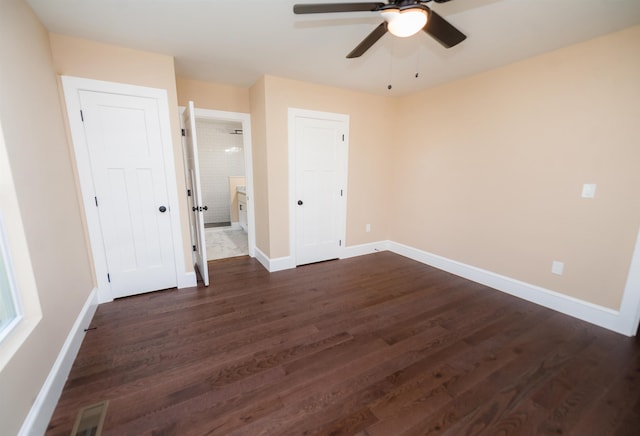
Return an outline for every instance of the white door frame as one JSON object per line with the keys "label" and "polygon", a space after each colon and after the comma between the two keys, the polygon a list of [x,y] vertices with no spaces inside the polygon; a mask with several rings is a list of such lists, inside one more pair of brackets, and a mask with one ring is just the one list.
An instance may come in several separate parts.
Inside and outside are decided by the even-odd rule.
{"label": "white door frame", "polygon": [[344,146],[345,148],[345,156],[343,180],[344,191],[339,210],[337,212],[339,216],[339,234],[342,244],[338,249],[339,258],[344,257],[346,242],[346,225],[348,186],[348,167],[349,145],[349,115],[317,111],[295,108],[288,108],[288,155],[289,177],[289,257],[292,261],[292,268],[296,268],[296,211],[294,205],[296,198],[296,118],[300,117],[342,122],[346,123]]}
{"label": "white door frame", "polygon": [[[196,119],[206,119],[210,120],[239,122],[242,124],[243,136],[243,149],[245,164],[245,173],[248,229],[248,249],[250,257],[255,257],[255,213],[253,195],[253,171],[252,148],[251,121],[250,114],[246,113],[233,112],[199,108],[195,107],[194,113],[192,116]],[[180,105],[179,109],[181,116],[186,108]]]}
{"label": "white door frame", "polygon": [[79,181],[91,249],[92,263],[96,277],[99,303],[112,301],[113,297],[107,277],[108,269],[99,216],[95,202],[96,197],[91,168],[87,142],[80,113],[81,109],[79,92],[86,91],[129,95],[155,99],[158,105],[165,172],[167,181],[168,209],[173,212],[170,215],[177,284],[179,288],[195,285],[195,274],[186,272],[185,267],[181,226],[174,158],[173,145],[170,125],[169,104],[166,90],[69,76],[61,76],[64,95]]}
{"label": "white door frame", "polygon": [[635,336],[637,330],[640,322],[640,228],[639,228],[629,270],[619,311],[620,315],[620,326],[618,330],[629,336]]}

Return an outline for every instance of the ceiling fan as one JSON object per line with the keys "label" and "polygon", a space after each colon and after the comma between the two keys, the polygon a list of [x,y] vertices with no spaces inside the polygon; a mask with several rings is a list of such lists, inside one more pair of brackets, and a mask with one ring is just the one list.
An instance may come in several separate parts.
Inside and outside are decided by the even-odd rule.
{"label": "ceiling fan", "polygon": [[[293,8],[294,14],[308,14],[363,11],[380,12],[384,21],[378,26],[354,49],[345,57],[349,58],[356,58],[362,55],[388,31],[396,36],[407,37],[415,34],[421,30],[423,30],[446,48],[450,48],[465,40],[466,36],[438,14],[424,4],[432,0],[390,0],[387,4],[380,2],[362,2],[311,4],[296,4]],[[437,3],[444,3],[451,0],[433,0]]]}

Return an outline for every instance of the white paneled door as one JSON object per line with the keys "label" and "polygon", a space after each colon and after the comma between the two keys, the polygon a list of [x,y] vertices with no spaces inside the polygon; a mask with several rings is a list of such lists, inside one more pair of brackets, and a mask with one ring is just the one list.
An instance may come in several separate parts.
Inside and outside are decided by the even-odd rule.
{"label": "white paneled door", "polygon": [[191,100],[185,110],[183,116],[183,126],[185,130],[185,163],[189,178],[192,201],[189,201],[192,214],[190,220],[192,230],[192,238],[195,242],[194,259],[195,266],[199,271],[205,286],[209,286],[209,278],[207,260],[204,220],[204,212],[208,206],[203,204],[203,199],[199,166],[198,149],[196,129],[194,104]]}
{"label": "white paneled door", "polygon": [[344,236],[346,173],[347,150],[346,137],[348,121],[306,116],[294,116],[295,166],[295,196],[294,200],[295,216],[295,256],[296,266],[325,260],[339,258]]}
{"label": "white paneled door", "polygon": [[158,104],[155,99],[129,95],[81,90],[79,94],[84,128],[95,192],[95,202],[98,211],[111,290],[114,298],[163,289],[176,287],[177,281],[170,214],[179,210],[171,211],[168,198]]}

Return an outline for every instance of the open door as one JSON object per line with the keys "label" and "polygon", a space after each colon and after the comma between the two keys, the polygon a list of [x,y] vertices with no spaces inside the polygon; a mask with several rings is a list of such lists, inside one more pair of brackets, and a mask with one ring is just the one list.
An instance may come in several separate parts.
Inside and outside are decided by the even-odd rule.
{"label": "open door", "polygon": [[195,266],[198,270],[203,280],[205,286],[209,286],[209,278],[207,260],[204,221],[204,211],[208,209],[203,203],[201,188],[196,131],[196,127],[194,115],[194,103],[190,100],[183,114],[183,126],[185,130],[185,152],[186,166],[188,173],[187,177],[191,183],[192,196],[193,202],[191,206],[192,218],[192,236],[195,241],[195,248],[194,252],[195,256]]}

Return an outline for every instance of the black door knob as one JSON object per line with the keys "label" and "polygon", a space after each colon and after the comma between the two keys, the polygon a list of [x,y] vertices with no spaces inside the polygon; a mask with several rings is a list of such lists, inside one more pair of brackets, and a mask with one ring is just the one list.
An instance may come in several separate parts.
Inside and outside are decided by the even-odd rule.
{"label": "black door knob", "polygon": [[201,208],[205,211],[209,210],[208,209],[208,205],[207,207],[206,205]]}
{"label": "black door knob", "polygon": [[160,206],[159,209],[160,212],[163,213],[168,209],[164,206]]}
{"label": "black door knob", "polygon": [[298,200],[297,203],[299,205],[303,205],[303,201],[302,200]]}

